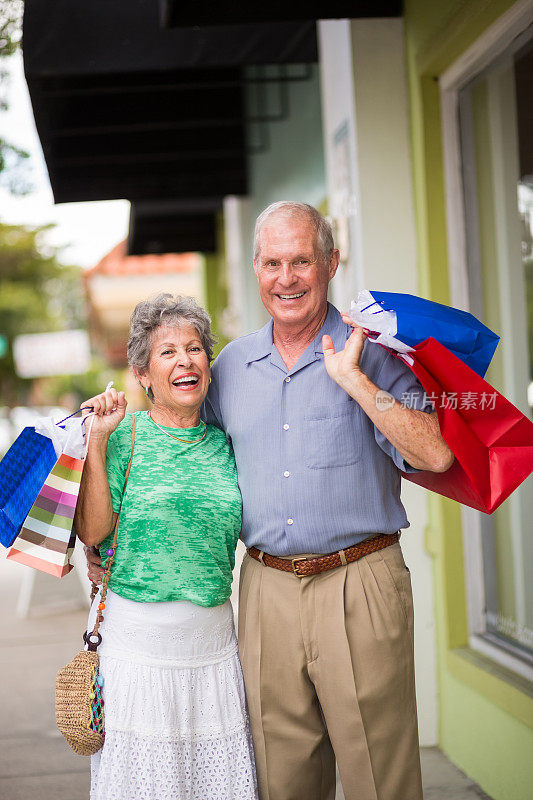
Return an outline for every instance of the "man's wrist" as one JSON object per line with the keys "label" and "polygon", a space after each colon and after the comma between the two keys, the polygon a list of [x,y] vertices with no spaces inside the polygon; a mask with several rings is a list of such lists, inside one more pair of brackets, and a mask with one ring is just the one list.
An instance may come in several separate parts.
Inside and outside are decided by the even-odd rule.
{"label": "man's wrist", "polygon": [[365,383],[368,379],[365,373],[358,367],[352,370],[349,374],[345,376],[341,383],[342,388],[355,399],[359,399],[357,397],[363,388]]}

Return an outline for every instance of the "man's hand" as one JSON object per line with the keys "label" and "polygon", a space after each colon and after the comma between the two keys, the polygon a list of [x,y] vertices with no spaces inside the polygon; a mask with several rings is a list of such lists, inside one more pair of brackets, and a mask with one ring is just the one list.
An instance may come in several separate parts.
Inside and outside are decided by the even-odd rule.
{"label": "man's hand", "polygon": [[365,330],[346,318],[353,327],[353,331],[347,341],[344,349],[336,353],[331,337],[327,335],[323,336],[323,343],[324,363],[327,371],[331,378],[347,391],[356,376],[363,374],[359,364],[367,334]]}
{"label": "man's hand", "polygon": [[355,400],[374,424],[396,449],[409,465],[418,469],[443,472],[450,468],[455,457],[441,436],[436,412],[428,414],[393,401],[384,408],[377,403],[377,395],[380,390],[361,369],[359,363],[368,331],[356,325],[347,314],[342,314],[343,322],[352,326],[353,330],[343,350],[336,353],[330,336],[323,336],[323,350],[325,367],[331,378]]}
{"label": "man's hand", "polygon": [[88,567],[88,578],[97,585],[102,585],[103,572],[104,572],[101,559],[98,548],[94,547],[86,547],[84,549]]}

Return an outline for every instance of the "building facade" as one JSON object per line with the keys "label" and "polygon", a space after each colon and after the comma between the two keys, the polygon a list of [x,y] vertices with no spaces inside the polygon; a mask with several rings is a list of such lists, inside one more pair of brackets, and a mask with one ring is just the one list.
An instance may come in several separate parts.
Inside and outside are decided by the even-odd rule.
{"label": "building facade", "polygon": [[[290,123],[279,123],[268,156],[249,158],[252,190],[247,198],[230,197],[225,200],[226,257],[230,302],[242,312],[235,333],[249,331],[263,322],[251,262],[251,227],[257,212],[276,199],[305,200],[326,211],[333,220],[342,261],[331,288],[331,300],[344,309],[362,288],[410,292],[471,311],[503,337],[486,379],[531,418],[533,302],[532,226],[533,214],[533,3],[529,2],[444,2],[438,4],[407,0],[402,18],[327,20],[318,22],[319,61],[316,78],[296,90]],[[533,486],[531,478],[490,517],[407,484],[402,492],[412,525],[401,541],[412,574],[415,603],[415,643],[421,744],[436,744],[495,800],[527,800],[533,784],[533,580]]]}
{"label": "building facade", "polygon": [[[299,23],[260,19],[248,5],[246,19],[224,18],[228,5],[219,4],[214,28],[181,19],[188,10],[169,0],[161,24],[151,6],[138,0],[95,8],[64,0],[52,7],[43,0],[26,0],[26,73],[57,202],[127,196],[132,202],[131,253],[165,253],[168,249],[204,250],[205,299],[223,340],[257,329],[265,321],[252,266],[252,232],[255,216],[270,202],[283,199],[310,202],[332,218],[342,263],[331,287],[331,301],[345,309],[361,288],[409,292],[470,311],[503,337],[486,378],[530,418],[533,395],[533,0],[407,0],[402,4],[375,1],[376,17],[365,17],[365,2],[335,10],[313,4],[310,15],[339,17]],[[415,649],[421,744],[438,746],[495,800],[527,800],[533,785],[533,486],[531,477],[490,518],[408,483],[402,493],[411,523],[401,542],[412,575],[415,606]],[[45,19],[50,37],[40,36]],[[224,30],[216,25],[239,22]]]}

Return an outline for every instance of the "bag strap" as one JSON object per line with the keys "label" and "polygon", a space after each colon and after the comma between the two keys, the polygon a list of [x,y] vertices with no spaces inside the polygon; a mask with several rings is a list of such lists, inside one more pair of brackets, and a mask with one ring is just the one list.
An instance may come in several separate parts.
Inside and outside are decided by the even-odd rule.
{"label": "bag strap", "polygon": [[[84,638],[87,644],[88,650],[96,651],[102,640],[101,634],[98,631],[103,618],[102,612],[105,608],[105,603],[111,571],[116,551],[119,524],[121,511],[133,457],[137,417],[133,414],[132,419],[131,455],[126,470],[123,490],[118,514],[115,522],[113,534],[113,540],[105,567],[102,582],[102,591],[96,619],[95,625],[91,634],[86,634]],[[99,589],[93,581],[91,593],[91,603]],[[96,641],[92,641],[92,637],[96,637]]]}

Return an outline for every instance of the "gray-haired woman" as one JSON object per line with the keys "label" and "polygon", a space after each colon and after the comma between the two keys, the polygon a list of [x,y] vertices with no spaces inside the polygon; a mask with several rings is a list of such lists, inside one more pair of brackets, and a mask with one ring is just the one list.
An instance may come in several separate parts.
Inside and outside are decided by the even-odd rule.
{"label": "gray-haired woman", "polygon": [[[222,431],[201,421],[199,412],[209,384],[213,342],[208,314],[192,299],[163,294],[139,304],[132,315],[128,354],[129,363],[154,406],[147,412],[138,412],[132,464],[121,510],[117,546],[109,583],[99,652],[104,685],[106,738],[102,750],[92,757],[91,800],[193,800],[245,800],[256,797],[253,754],[229,596],[236,543],[240,533],[242,508],[233,454]],[[125,394],[112,389],[84,402],[96,411],[74,524],[81,539],[86,545],[99,546],[104,563],[122,496],[125,473],[131,453],[132,415],[127,415]],[[90,631],[99,600],[97,595],[91,611]]]}

